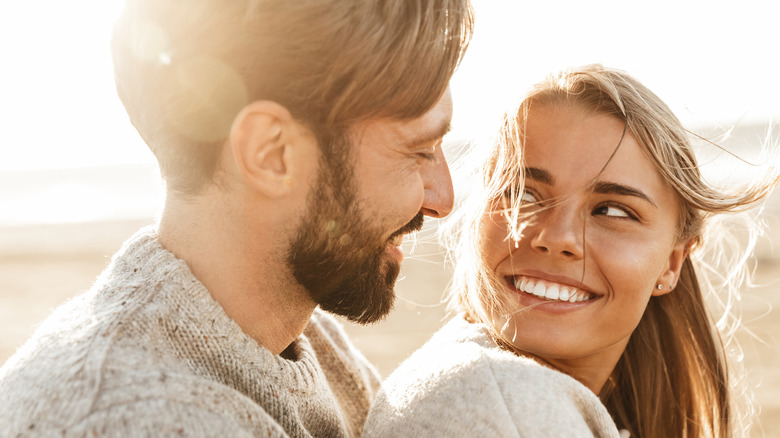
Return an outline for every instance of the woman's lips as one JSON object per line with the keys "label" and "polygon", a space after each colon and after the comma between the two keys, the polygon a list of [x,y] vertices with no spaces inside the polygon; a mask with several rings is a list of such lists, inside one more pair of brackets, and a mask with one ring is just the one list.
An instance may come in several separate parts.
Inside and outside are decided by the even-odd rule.
{"label": "woman's lips", "polygon": [[506,278],[509,283],[517,289],[521,291],[549,301],[564,302],[568,302],[573,303],[587,301],[597,298],[597,295],[588,292],[574,287],[531,277],[521,276],[511,276]]}

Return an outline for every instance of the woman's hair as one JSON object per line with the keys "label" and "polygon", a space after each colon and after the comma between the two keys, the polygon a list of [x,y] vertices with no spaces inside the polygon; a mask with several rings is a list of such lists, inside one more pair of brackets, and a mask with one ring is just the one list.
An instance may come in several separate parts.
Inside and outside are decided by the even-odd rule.
{"label": "woman's hair", "polygon": [[473,12],[469,0],[195,0],[185,3],[168,0],[129,0],[115,27],[112,45],[117,90],[132,122],[157,158],[168,186],[184,193],[197,192],[215,173],[221,143],[227,138],[233,119],[247,103],[258,100],[272,100],[286,107],[295,119],[307,126],[318,139],[324,154],[339,153],[328,139],[340,137],[351,124],[373,117],[404,119],[418,117],[434,106],[445,90],[468,45],[473,29]]}
{"label": "woman's hair", "polygon": [[[529,218],[520,207],[523,156],[525,121],[535,105],[573,105],[595,113],[612,115],[625,122],[627,131],[636,139],[669,186],[677,193],[681,207],[678,242],[690,242],[691,254],[684,262],[678,283],[671,293],[652,298],[613,373],[599,395],[620,428],[627,428],[633,437],[671,437],[728,436],[738,430],[747,430],[752,410],[739,408],[730,395],[739,379],[729,375],[724,344],[733,342],[733,329],[738,322],[730,299],[721,300],[723,316],[715,323],[705,301],[715,299],[722,293],[733,298],[746,275],[745,264],[760,228],[753,227],[741,254],[730,248],[733,257],[725,260],[723,233],[705,236],[705,224],[711,224],[717,214],[745,212],[766,198],[778,181],[777,173],[770,173],[761,181],[728,190],[720,190],[702,178],[692,146],[692,139],[703,140],[685,129],[667,106],[651,91],[626,73],[594,64],[552,75],[532,88],[515,109],[507,112],[477,175],[481,180],[443,230],[450,257],[456,264],[451,287],[451,309],[464,312],[469,320],[485,323],[499,340],[501,334],[491,323],[495,315],[508,314],[507,303],[502,299],[500,280],[493,275],[481,253],[481,225],[486,214],[495,210],[500,198],[508,196],[511,208],[504,210],[508,221],[508,238],[518,240]],[[714,262],[723,265],[713,269],[701,259],[704,254],[714,254]],[[717,278],[711,275],[725,272]]]}

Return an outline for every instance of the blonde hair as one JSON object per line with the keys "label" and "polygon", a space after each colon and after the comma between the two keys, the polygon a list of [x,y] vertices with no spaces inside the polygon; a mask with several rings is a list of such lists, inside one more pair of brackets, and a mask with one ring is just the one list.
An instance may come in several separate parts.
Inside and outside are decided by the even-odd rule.
{"label": "blonde hair", "polygon": [[129,0],[113,32],[112,47],[117,91],[135,127],[155,154],[168,186],[183,192],[197,192],[215,171],[220,144],[226,137],[235,116],[246,104],[258,100],[272,100],[286,107],[296,119],[312,130],[325,154],[344,152],[328,150],[352,123],[375,116],[402,119],[418,117],[434,106],[445,90],[468,45],[473,29],[473,13],[469,0],[242,0],[231,1],[201,0],[185,3],[163,0]]}
{"label": "blonde hair", "polygon": [[[678,195],[681,207],[679,242],[691,242],[692,256],[685,259],[677,286],[672,293],[652,298],[625,351],[600,395],[619,427],[628,429],[633,437],[670,437],[728,436],[747,429],[752,412],[730,397],[738,379],[730,375],[724,343],[731,343],[738,318],[730,314],[735,311],[728,298],[723,300],[722,315],[717,322],[710,315],[703,291],[709,300],[721,293],[733,296],[747,277],[744,264],[761,229],[756,224],[751,228],[746,247],[732,259],[724,260],[723,240],[705,234],[705,227],[717,214],[745,212],[764,200],[778,183],[777,171],[768,172],[763,180],[729,191],[717,189],[702,178],[691,143],[692,137],[661,99],[626,73],[594,64],[552,75],[531,89],[516,109],[508,111],[477,176],[481,182],[442,231],[452,260],[456,263],[450,290],[452,310],[464,312],[471,321],[484,323],[493,330],[495,338],[501,342],[500,331],[491,325],[492,315],[501,314],[507,307],[500,294],[499,280],[493,276],[481,251],[481,226],[484,216],[504,194],[510,193],[509,237],[518,240],[527,221],[520,207],[522,172],[525,122],[533,105],[553,104],[572,105],[619,118],[645,151],[664,179]],[[703,253],[714,254],[719,267],[713,270],[700,258]],[[729,273],[714,280],[710,274],[723,271],[724,264]]]}

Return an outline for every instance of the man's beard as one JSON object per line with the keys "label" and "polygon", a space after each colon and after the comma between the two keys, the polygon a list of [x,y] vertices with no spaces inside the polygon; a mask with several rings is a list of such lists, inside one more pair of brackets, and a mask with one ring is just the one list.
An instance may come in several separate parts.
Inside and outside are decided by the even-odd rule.
{"label": "man's beard", "polygon": [[307,201],[306,215],[299,226],[288,256],[288,262],[297,281],[307,289],[311,297],[322,309],[362,324],[375,322],[386,316],[392,308],[395,300],[394,285],[400,271],[400,263],[386,252],[386,246],[393,237],[421,229],[424,217],[421,212],[406,225],[392,234],[389,239],[381,237],[387,231],[371,225],[369,216],[359,206],[352,167],[344,156],[339,163],[320,164],[319,175]]}

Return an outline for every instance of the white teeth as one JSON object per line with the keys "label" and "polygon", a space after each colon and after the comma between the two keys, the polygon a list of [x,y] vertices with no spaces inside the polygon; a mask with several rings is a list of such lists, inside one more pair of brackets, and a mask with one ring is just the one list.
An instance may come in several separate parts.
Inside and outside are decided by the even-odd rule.
{"label": "white teeth", "polygon": [[543,283],[539,282],[533,286],[533,290],[531,292],[535,295],[541,297],[545,297],[546,295],[546,288]]}
{"label": "white teeth", "polygon": [[547,286],[541,281],[537,281],[524,277],[516,277],[514,280],[514,286],[519,290],[548,300],[565,301],[573,303],[589,300],[593,298],[589,293],[562,285],[554,284]]}
{"label": "white teeth", "polygon": [[559,298],[559,287],[556,285],[551,285],[549,288],[548,286],[545,296],[547,299],[554,300],[558,300]]}

